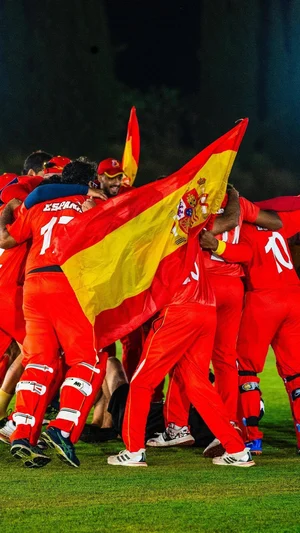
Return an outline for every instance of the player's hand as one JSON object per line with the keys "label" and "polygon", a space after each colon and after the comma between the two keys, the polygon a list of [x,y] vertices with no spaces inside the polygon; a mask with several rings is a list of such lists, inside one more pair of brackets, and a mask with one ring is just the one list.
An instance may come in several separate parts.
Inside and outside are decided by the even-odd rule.
{"label": "player's hand", "polygon": [[87,195],[94,198],[98,198],[102,200],[106,200],[108,199],[106,195],[101,190],[92,188],[89,188],[88,191]]}
{"label": "player's hand", "polygon": [[81,208],[82,206],[82,211],[85,212],[95,207],[96,207],[97,204],[93,198],[88,198],[82,203]]}
{"label": "player's hand", "polygon": [[216,239],[211,231],[203,230],[202,231],[199,238],[200,244],[202,248],[208,249],[213,251],[217,249],[218,243],[218,239]]}

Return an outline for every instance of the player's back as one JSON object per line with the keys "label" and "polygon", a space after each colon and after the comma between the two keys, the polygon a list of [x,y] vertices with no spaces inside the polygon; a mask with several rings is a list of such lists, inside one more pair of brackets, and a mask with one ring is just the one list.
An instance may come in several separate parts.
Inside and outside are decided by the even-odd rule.
{"label": "player's back", "polygon": [[172,304],[180,305],[189,302],[196,302],[205,305],[215,305],[215,298],[213,290],[209,282],[204,264],[204,257],[197,238],[193,239],[190,239],[188,244],[185,246],[189,246],[189,252],[194,260],[191,270],[181,286],[176,292],[172,298],[171,303]]}
{"label": "player's back", "polygon": [[[0,285],[3,291],[3,288],[10,289],[14,285],[23,285],[26,259],[26,258],[29,247],[29,243],[26,242],[16,247],[7,250],[0,248]],[[4,204],[0,209],[0,216],[5,206]]]}
{"label": "player's back", "polygon": [[276,231],[272,231],[256,226],[249,224],[244,224],[241,231],[240,243],[246,243],[252,248],[252,255],[251,259],[245,266],[245,271],[248,290],[279,289],[283,290],[295,286],[299,286],[299,280],[294,268],[290,254],[287,241],[288,236],[289,236],[284,224],[282,229]]}
{"label": "player's back", "polygon": [[61,235],[63,235],[65,226],[75,218],[82,214],[82,204],[87,197],[83,196],[74,196],[66,198],[59,198],[52,201],[44,202],[35,206],[28,210],[23,206],[17,219],[10,229],[10,233],[17,242],[22,242],[28,239],[32,239],[32,243],[30,249],[26,265],[26,274],[39,270],[52,265],[57,265],[58,261],[55,249],[54,242]]}
{"label": "player's back", "polygon": [[[227,231],[215,237],[229,244],[236,244],[239,242],[240,232],[243,222],[246,221],[253,222],[256,218],[259,210],[253,203],[242,197],[239,198],[240,210],[240,214],[237,226],[229,231]],[[235,277],[240,277],[244,275],[244,272],[241,264],[237,263],[226,263],[223,258],[211,252],[204,251],[204,261],[208,274],[219,275],[227,275]]]}

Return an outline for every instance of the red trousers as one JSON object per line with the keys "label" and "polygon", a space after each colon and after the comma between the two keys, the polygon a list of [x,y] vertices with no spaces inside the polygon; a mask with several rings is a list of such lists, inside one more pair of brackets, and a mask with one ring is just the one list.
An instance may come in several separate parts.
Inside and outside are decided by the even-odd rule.
{"label": "red trousers", "polygon": [[244,443],[232,426],[221,399],[209,381],[208,377],[209,367],[213,345],[216,322],[215,307],[189,302],[181,305],[172,305],[163,309],[158,318],[154,321],[143,350],[142,359],[130,383],[130,388],[125,411],[122,434],[127,450],[134,452],[145,447],[145,431],[147,416],[149,411],[151,396],[155,387],[172,368],[176,365],[184,383],[186,394],[189,400],[197,409],[210,429],[220,440],[228,452],[232,453],[244,450]]}
{"label": "red trousers", "polygon": [[[122,346],[122,362],[128,381],[130,381],[140,361],[146,339],[146,335],[144,331],[143,326],[141,326],[127,335],[120,339]],[[153,394],[152,401],[155,402],[162,401],[163,397],[163,393],[164,379],[155,389]]]}
{"label": "red trousers", "polygon": [[[212,356],[212,360],[215,376],[215,387],[227,409],[231,421],[237,422],[238,390],[238,378],[236,344],[242,312],[244,292],[244,287],[240,277],[226,276],[210,275],[209,280],[215,294],[216,299],[217,323]],[[184,395],[183,387],[178,373],[171,373],[170,378],[169,387],[166,399],[164,412],[165,416],[166,426],[171,422],[179,426],[183,426],[188,425],[189,403]]]}
{"label": "red trousers", "polygon": [[17,286],[12,287],[8,286],[2,287],[1,285],[0,290],[0,357],[4,354],[13,339],[15,339],[19,344],[23,344],[25,336],[25,322],[22,309],[23,299],[23,287]]}
{"label": "red trousers", "polygon": [[36,443],[39,435],[44,414],[54,387],[54,380],[59,379],[59,353],[61,347],[64,352],[65,362],[69,368],[61,387],[59,416],[49,424],[70,433],[72,442],[77,441],[97,393],[102,384],[105,374],[107,354],[97,353],[94,347],[94,334],[92,326],[84,314],[68,281],[63,273],[41,273],[29,275],[24,286],[24,314],[26,321],[26,336],[23,344],[25,369],[21,379],[17,386],[16,405],[13,417],[17,427],[10,440],[28,438],[32,444]]}
{"label": "red trousers", "polygon": [[216,297],[217,317],[217,325],[212,358],[212,362],[215,376],[215,386],[217,391],[220,395],[228,411],[231,421],[237,422],[238,388],[237,354],[236,347],[243,306],[244,294],[244,286],[240,277],[210,275],[209,279],[214,291]]}
{"label": "red trousers", "polygon": [[261,395],[259,387],[260,378],[256,375],[263,370],[269,346],[273,347],[275,353],[278,371],[284,382],[290,401],[295,426],[298,447],[300,447],[300,356],[299,348],[300,344],[300,287],[294,287],[290,289],[266,290],[249,292],[246,294],[245,305],[241,323],[237,347],[239,367],[239,385],[241,406],[249,440],[262,438],[263,434],[258,428],[259,421],[261,417]]}
{"label": "red trousers", "polygon": [[143,349],[145,341],[145,337],[142,326],[133,331],[129,334],[120,339],[122,346],[122,362],[128,381],[130,381],[139,363]]}

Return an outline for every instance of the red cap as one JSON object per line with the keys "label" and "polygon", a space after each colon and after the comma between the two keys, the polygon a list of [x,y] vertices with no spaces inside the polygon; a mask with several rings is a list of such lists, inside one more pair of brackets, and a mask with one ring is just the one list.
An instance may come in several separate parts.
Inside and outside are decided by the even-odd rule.
{"label": "red cap", "polygon": [[104,174],[110,178],[113,178],[121,174],[124,174],[124,171],[122,167],[120,162],[117,160],[112,158],[108,158],[100,162],[98,166],[97,172],[99,175]]}
{"label": "red cap", "polygon": [[16,181],[11,184],[9,184],[2,190],[1,194],[1,198],[2,202],[7,203],[14,198],[18,199],[23,202],[29,193],[33,191],[43,180],[42,176],[20,176],[16,177]]}
{"label": "red cap", "polygon": [[72,161],[68,158],[59,155],[54,157],[48,161],[44,163],[44,174],[61,174],[65,166],[71,162]]}
{"label": "red cap", "polygon": [[5,174],[0,175],[0,194],[2,190],[2,189],[8,185],[9,185],[9,183],[15,182],[15,181],[18,177],[18,175],[14,173],[3,173]]}

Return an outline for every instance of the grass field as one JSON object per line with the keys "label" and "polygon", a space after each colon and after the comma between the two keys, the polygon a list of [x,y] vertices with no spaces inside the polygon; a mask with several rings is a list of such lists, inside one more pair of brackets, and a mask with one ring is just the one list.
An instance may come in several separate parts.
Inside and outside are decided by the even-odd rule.
{"label": "grass field", "polygon": [[72,469],[59,462],[54,455],[51,464],[41,470],[27,470],[11,457],[7,446],[0,444],[0,476],[2,497],[0,504],[0,533],[37,532],[41,533],[68,531],[81,532],[147,532],[151,533],[214,532],[300,532],[300,456],[296,455],[294,431],[284,388],[276,373],[274,358],[270,353],[262,379],[266,411],[261,425],[265,433],[264,454],[256,460],[256,467],[245,469],[215,466],[201,455],[202,450],[196,448],[159,450],[151,449],[147,453],[148,468],[132,468],[112,467],[105,464],[107,456],[122,449],[122,443],[117,441],[102,445],[78,444],[78,455],[82,462],[80,469]]}

